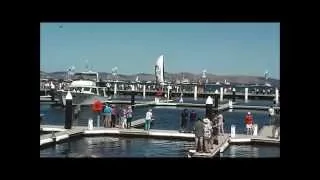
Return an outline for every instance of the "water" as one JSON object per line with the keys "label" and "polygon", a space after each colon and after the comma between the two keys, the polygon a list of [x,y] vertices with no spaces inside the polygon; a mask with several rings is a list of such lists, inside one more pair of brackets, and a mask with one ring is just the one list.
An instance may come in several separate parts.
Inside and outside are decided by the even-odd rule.
{"label": "water", "polygon": [[[185,157],[186,152],[193,147],[194,143],[189,141],[166,140],[138,138],[106,137],[81,137],[70,141],[40,150],[40,157],[76,157],[92,155],[98,157]],[[224,157],[280,157],[280,147],[244,145],[242,146],[232,145],[221,155]],[[178,130],[180,125],[180,113],[185,108],[171,107],[153,107],[153,113],[156,119],[151,127],[151,128],[155,129]],[[245,133],[244,117],[247,112],[246,110],[234,110],[231,112],[227,111],[223,112],[225,120],[225,132],[230,133],[231,124],[236,125],[236,133]],[[51,105],[40,105],[40,112],[46,115],[43,124],[60,125],[64,125],[65,113],[63,108],[57,107],[51,107]],[[74,120],[73,125],[78,125],[87,126],[88,118],[95,116],[90,107],[82,107],[78,122]],[[269,121],[267,112],[263,111],[251,111],[254,117],[254,121],[258,124],[259,129],[264,125],[268,124]],[[134,119],[144,118],[145,114],[149,107],[137,107],[134,111]],[[194,110],[199,116],[203,117],[205,113],[205,108],[188,108],[189,111]],[[260,102],[252,100],[245,104],[248,105],[268,105],[269,101],[260,101]],[[94,121],[94,126],[96,122]]]}
{"label": "water", "polygon": [[[133,138],[111,137],[84,137],[82,138],[78,138],[71,141],[60,144],[40,150],[40,157],[89,157],[87,156],[96,157],[126,157],[130,158],[153,157],[178,157],[185,158],[188,150],[192,148],[195,142],[187,141],[181,141],[163,140],[155,139]],[[221,157],[261,157],[280,157],[280,148],[271,146],[243,145],[244,146],[231,145],[225,152],[220,154]]]}
{"label": "water", "polygon": [[242,158],[265,158],[276,157],[280,157],[280,147],[276,146],[255,145],[232,145],[227,148],[224,153],[220,154],[220,157]]}
{"label": "water", "polygon": [[[180,126],[180,113],[185,108],[179,107],[161,107],[157,106],[152,108],[153,110],[153,115],[155,116],[155,120],[151,128],[155,129],[172,130],[178,130]],[[234,110],[231,112],[227,111],[223,112],[225,120],[225,132],[229,133],[231,125],[236,125],[236,133],[245,133],[244,118],[248,110]],[[40,108],[41,113],[46,114],[42,124],[59,125],[64,125],[65,115],[65,110],[60,107],[53,107],[53,108],[49,105],[41,105]],[[89,117],[94,119],[94,125],[96,125],[96,114],[91,111],[91,107],[81,107],[81,111],[78,120],[73,121],[73,125],[78,126],[87,126],[88,121]],[[259,129],[264,125],[268,124],[269,120],[268,115],[266,111],[256,111],[250,110],[254,117],[255,123],[257,123]],[[150,107],[136,107],[134,111],[134,115],[133,120],[144,118],[147,111]],[[205,108],[188,108],[189,111],[194,110],[199,117],[204,117],[205,113]],[[252,101],[253,104],[257,104],[258,102]],[[260,105],[263,105],[263,102],[260,102]],[[192,124],[188,126],[191,128]],[[268,103],[267,101],[264,103]]]}

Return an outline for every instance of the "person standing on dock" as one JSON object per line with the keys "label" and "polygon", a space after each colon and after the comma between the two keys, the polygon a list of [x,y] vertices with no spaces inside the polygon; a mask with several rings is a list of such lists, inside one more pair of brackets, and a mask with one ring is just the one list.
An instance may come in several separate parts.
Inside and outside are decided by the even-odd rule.
{"label": "person standing on dock", "polygon": [[152,109],[149,109],[147,113],[146,112],[145,125],[145,130],[149,130],[150,128],[151,121],[153,114],[152,113]]}
{"label": "person standing on dock", "polygon": [[211,148],[211,144],[210,142],[212,135],[212,128],[211,121],[207,118],[206,118],[203,120],[204,124],[204,151],[207,153],[211,152],[210,151],[209,149]]}
{"label": "person standing on dock", "polygon": [[180,128],[183,133],[185,131],[187,126],[188,110],[186,109],[184,109],[181,114],[181,121]]}
{"label": "person standing on dock", "polygon": [[272,105],[268,110],[269,114],[269,118],[270,118],[269,124],[272,125],[274,123],[274,119],[275,111]]}
{"label": "person standing on dock", "polygon": [[191,130],[194,125],[197,117],[197,114],[196,113],[193,109],[190,114],[190,119],[189,126]]}
{"label": "person standing on dock", "polygon": [[104,112],[105,117],[104,122],[104,127],[109,128],[113,127],[111,125],[111,117],[112,109],[111,109],[109,104],[106,104],[103,112]]}
{"label": "person standing on dock", "polygon": [[123,129],[127,127],[127,108],[125,107],[124,106],[121,110],[120,118],[121,128],[123,128]]}
{"label": "person standing on dock", "polygon": [[195,146],[196,152],[203,152],[203,146],[204,130],[204,125],[201,119],[202,118],[198,118],[197,122],[196,122],[194,127],[195,139]]}
{"label": "person standing on dock", "polygon": [[116,120],[117,116],[117,113],[115,105],[112,105],[111,108],[112,108],[111,115],[111,128],[114,127],[115,127]]}
{"label": "person standing on dock", "polygon": [[131,105],[129,105],[127,111],[127,129],[131,128],[131,122],[133,117],[133,113]]}
{"label": "person standing on dock", "polygon": [[224,135],[224,118],[222,114],[223,113],[219,113],[218,117],[217,115],[218,122],[218,126],[219,132],[218,130],[219,134],[223,133],[221,134]]}
{"label": "person standing on dock", "polygon": [[247,135],[252,135],[253,133],[253,115],[252,117],[251,112],[248,112],[246,116],[245,117],[245,122],[247,131]]}
{"label": "person standing on dock", "polygon": [[[274,119],[272,131],[272,137],[274,138],[278,138],[279,140],[280,136],[280,112],[278,112],[274,115]],[[277,131],[277,135],[276,137],[276,133]]]}

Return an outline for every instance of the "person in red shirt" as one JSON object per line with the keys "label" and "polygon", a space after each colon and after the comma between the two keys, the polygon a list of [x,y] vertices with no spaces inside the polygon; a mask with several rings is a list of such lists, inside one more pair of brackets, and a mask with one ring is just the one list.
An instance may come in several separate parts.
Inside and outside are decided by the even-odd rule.
{"label": "person in red shirt", "polygon": [[252,135],[253,133],[253,115],[252,117],[251,112],[248,112],[246,116],[245,117],[245,121],[247,132],[247,136],[248,134]]}

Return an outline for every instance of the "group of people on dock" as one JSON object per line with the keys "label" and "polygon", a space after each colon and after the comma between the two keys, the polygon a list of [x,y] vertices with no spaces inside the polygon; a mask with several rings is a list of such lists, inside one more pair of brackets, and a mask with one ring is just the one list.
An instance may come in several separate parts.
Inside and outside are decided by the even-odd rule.
{"label": "group of people on dock", "polygon": [[211,148],[213,148],[214,144],[218,144],[218,137],[220,134],[224,135],[224,119],[222,114],[220,113],[215,113],[213,118],[211,121],[207,116],[203,119],[199,117],[195,123],[193,130],[195,135],[195,143],[196,151],[199,152],[204,152],[209,153]]}
{"label": "group of people on dock", "polygon": [[104,127],[109,128],[119,127],[120,128],[127,128],[127,129],[131,128],[131,122],[133,117],[133,113],[132,106],[130,105],[126,105],[118,107],[114,106],[116,105],[111,105],[107,103],[103,109],[102,116],[101,120]]}

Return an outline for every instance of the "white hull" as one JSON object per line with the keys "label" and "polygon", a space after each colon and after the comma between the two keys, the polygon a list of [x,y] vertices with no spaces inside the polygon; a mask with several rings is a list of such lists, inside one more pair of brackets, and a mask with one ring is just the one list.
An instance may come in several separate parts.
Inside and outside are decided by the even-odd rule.
{"label": "white hull", "polygon": [[[106,101],[112,99],[109,97],[101,96],[99,95],[86,93],[76,92],[71,92],[72,96],[72,103],[75,104],[90,104],[94,99],[98,99],[102,101]],[[68,91],[58,91],[57,94],[59,95],[57,95],[61,103],[61,104],[65,106],[66,102],[65,99],[67,92]]]}
{"label": "white hull", "polygon": [[155,67],[155,72],[156,78],[158,83],[163,86],[164,84],[164,55],[162,55],[157,59]]}

